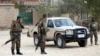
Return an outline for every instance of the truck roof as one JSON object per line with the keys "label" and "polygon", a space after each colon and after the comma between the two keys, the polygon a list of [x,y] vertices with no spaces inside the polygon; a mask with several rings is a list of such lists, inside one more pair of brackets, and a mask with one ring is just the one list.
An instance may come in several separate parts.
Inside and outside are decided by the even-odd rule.
{"label": "truck roof", "polygon": [[72,19],[68,17],[51,17],[46,19],[53,19],[51,20],[60,19]]}

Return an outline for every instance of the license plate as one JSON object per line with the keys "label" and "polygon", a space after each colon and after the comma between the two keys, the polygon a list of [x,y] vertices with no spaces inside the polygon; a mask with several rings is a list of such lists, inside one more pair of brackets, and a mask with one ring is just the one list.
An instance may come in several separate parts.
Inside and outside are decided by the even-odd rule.
{"label": "license plate", "polygon": [[79,33],[78,38],[84,38],[86,36],[84,34],[80,34]]}

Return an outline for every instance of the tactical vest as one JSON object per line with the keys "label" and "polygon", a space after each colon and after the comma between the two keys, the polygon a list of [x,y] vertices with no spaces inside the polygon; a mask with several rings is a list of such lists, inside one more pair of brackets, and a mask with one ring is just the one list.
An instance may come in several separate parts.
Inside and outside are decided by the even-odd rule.
{"label": "tactical vest", "polygon": [[12,31],[15,32],[22,32],[22,29],[20,23],[19,23],[16,21],[11,22],[13,23],[13,27]]}
{"label": "tactical vest", "polygon": [[96,22],[91,22],[90,25],[90,30],[96,30],[97,29],[97,25]]}
{"label": "tactical vest", "polygon": [[39,28],[39,32],[42,34],[46,34],[46,25],[45,27],[46,23],[45,20],[40,20],[41,23]]}

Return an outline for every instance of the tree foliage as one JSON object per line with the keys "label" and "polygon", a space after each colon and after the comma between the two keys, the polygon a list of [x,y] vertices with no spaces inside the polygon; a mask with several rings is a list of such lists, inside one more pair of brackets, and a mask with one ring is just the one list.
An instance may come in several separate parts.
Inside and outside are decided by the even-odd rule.
{"label": "tree foliage", "polygon": [[[95,16],[98,22],[99,23],[100,23],[100,0],[86,0],[87,2],[87,6],[89,14],[91,14],[94,18]],[[100,26],[98,23],[98,28],[100,31]]]}
{"label": "tree foliage", "polygon": [[87,2],[87,4],[88,12],[94,16],[98,18],[100,18],[99,14],[100,16],[100,0],[86,0]]}
{"label": "tree foliage", "polygon": [[16,0],[12,0],[12,2],[15,6],[15,8],[17,8],[21,10],[25,10],[26,8],[26,7],[23,2],[17,2]]}
{"label": "tree foliage", "polygon": [[64,4],[60,5],[60,8],[62,13],[67,13],[65,12],[70,13],[76,13],[80,12],[81,8],[83,8],[82,5],[83,7],[82,2],[82,0],[63,0],[64,2]]}
{"label": "tree foliage", "polygon": [[[85,0],[63,0],[64,3],[63,4],[59,4],[59,7],[58,11],[59,9],[61,14],[67,13],[70,14],[72,18],[76,15],[78,15],[78,16],[83,13],[86,13],[86,7],[84,1]],[[81,15],[80,17],[82,17]]]}
{"label": "tree foliage", "polygon": [[52,6],[40,3],[40,4],[35,6],[34,8],[40,15],[44,13],[48,14],[48,16],[57,16],[59,14],[57,8],[56,8]]}
{"label": "tree foliage", "polygon": [[44,4],[40,4],[35,6],[35,10],[40,14],[47,13],[47,8]]}

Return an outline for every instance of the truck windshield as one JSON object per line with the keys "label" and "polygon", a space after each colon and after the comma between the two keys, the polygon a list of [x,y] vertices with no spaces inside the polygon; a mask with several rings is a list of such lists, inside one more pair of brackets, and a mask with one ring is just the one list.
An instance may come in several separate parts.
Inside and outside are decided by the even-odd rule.
{"label": "truck windshield", "polygon": [[56,27],[67,26],[75,26],[76,25],[75,22],[70,19],[58,19],[54,20],[54,22]]}

